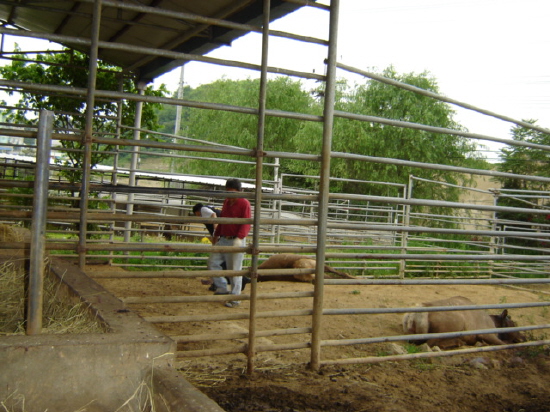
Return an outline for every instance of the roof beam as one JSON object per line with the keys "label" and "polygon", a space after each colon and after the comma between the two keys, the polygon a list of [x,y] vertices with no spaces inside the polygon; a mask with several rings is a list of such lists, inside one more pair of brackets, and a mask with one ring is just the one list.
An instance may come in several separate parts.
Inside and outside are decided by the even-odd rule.
{"label": "roof beam", "polygon": [[77,12],[80,7],[80,3],[75,3],[67,13],[61,22],[54,31],[54,34],[61,34],[63,29],[68,23],[73,15]]}
{"label": "roof beam", "polygon": [[[183,44],[191,38],[196,36],[200,33],[209,28],[212,24],[199,24],[194,29],[174,38],[169,42],[162,45],[162,49],[173,50]],[[216,19],[223,19],[242,9],[251,3],[254,3],[254,0],[243,0],[233,4],[229,7],[219,12],[214,16],[210,16]],[[155,58],[151,56],[147,56],[128,68],[130,70],[134,70],[138,67],[140,67],[152,61]]]}
{"label": "roof beam", "polygon": [[[132,28],[133,24],[126,23],[122,29],[121,29],[108,40],[110,42],[115,42]],[[136,23],[143,19],[148,14],[141,12],[140,12],[129,21],[132,23]],[[161,2],[162,4],[162,0],[155,0],[148,6],[151,7],[157,7]]]}

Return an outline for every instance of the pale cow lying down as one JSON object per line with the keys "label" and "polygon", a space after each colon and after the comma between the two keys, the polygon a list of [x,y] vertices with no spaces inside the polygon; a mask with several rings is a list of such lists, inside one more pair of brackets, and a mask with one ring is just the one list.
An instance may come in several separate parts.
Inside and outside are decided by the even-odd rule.
{"label": "pale cow lying down", "polygon": [[[268,259],[258,266],[258,269],[283,269],[302,268],[311,269],[316,267],[316,260],[299,255],[293,254],[278,254],[270,256]],[[315,278],[315,274],[275,275],[258,275],[258,281],[291,281],[310,282]],[[325,275],[328,277],[334,277],[354,279],[354,277],[346,273],[337,270],[327,265],[324,265],[325,271],[336,276]]]}
{"label": "pale cow lying down", "polygon": [[[466,310],[464,311],[423,312],[406,313],[403,318],[403,329],[406,334],[440,333],[508,327],[515,327],[516,323],[512,321],[505,310],[499,315],[489,315],[485,310]],[[438,346],[443,349],[468,345],[473,345],[478,342],[494,345],[519,342],[525,340],[519,332],[488,334],[479,334],[463,336],[455,338],[436,338],[427,340],[429,347]],[[451,298],[424,303],[420,305],[426,307],[447,306],[454,306],[475,305],[470,299],[460,296],[456,296]],[[422,343],[426,341],[410,340],[415,343]]]}

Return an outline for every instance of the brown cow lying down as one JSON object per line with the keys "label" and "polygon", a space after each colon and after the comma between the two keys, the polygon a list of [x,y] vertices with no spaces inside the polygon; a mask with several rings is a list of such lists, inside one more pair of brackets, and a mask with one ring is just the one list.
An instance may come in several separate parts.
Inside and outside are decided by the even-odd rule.
{"label": "brown cow lying down", "polygon": [[[507,327],[513,327],[517,325],[508,317],[506,309],[499,315],[489,315],[485,310],[467,310],[465,311],[425,312],[406,313],[403,319],[403,329],[406,334],[438,333]],[[456,338],[447,338],[431,339],[426,342],[431,347],[436,346],[445,349],[467,345],[474,345],[477,341],[492,345],[500,345],[523,341],[523,336],[518,332],[493,334],[469,335]],[[424,303],[420,306],[428,307],[443,306],[454,306],[475,305],[472,301],[464,297],[456,296],[451,298]],[[426,341],[417,340],[413,343],[422,343]]]}
{"label": "brown cow lying down", "polygon": [[[268,259],[258,266],[258,269],[281,269],[304,268],[310,269],[316,267],[316,260],[299,255],[293,254],[278,254],[270,257]],[[315,274],[306,274],[302,275],[258,275],[258,281],[293,281],[310,282],[315,278]],[[346,273],[337,270],[325,264],[325,271],[337,275],[335,277],[353,279],[354,277]]]}

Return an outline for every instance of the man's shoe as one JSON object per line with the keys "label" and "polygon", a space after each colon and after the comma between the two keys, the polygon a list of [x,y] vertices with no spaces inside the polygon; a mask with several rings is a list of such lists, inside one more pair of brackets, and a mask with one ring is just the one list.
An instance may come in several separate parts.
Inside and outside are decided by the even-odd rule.
{"label": "man's shoe", "polygon": [[226,295],[230,293],[227,291],[223,291],[219,290],[221,291],[216,291],[215,290],[214,295]]}
{"label": "man's shoe", "polygon": [[225,303],[225,306],[230,308],[234,308],[238,306],[239,306],[240,302],[241,301],[229,301]]}
{"label": "man's shoe", "polygon": [[243,276],[242,281],[242,286],[241,291],[245,291],[244,290],[247,284],[251,283],[251,279],[249,277]]}

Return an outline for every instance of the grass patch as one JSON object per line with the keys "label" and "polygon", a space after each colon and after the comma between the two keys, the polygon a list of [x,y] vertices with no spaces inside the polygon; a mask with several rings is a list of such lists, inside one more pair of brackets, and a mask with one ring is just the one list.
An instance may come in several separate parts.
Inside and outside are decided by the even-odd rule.
{"label": "grass patch", "polygon": [[546,356],[550,355],[550,349],[549,347],[545,345],[540,345],[542,346],[530,346],[522,348],[520,348],[517,352],[517,354],[521,357],[525,357],[531,359],[538,358],[536,357],[542,356]]}
{"label": "grass patch", "polygon": [[430,359],[415,359],[411,361],[411,367],[421,371],[428,371],[433,370],[438,368],[438,365],[433,364]]}
{"label": "grass patch", "polygon": [[412,354],[421,353],[420,347],[414,344],[409,343],[405,343],[404,346],[404,347],[408,354]]}

